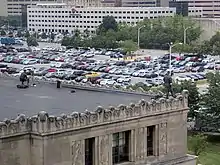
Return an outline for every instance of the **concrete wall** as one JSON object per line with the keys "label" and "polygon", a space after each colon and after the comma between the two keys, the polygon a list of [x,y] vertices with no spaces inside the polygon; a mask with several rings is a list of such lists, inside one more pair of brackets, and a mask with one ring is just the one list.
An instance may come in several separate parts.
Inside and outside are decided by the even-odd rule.
{"label": "concrete wall", "polygon": [[200,38],[200,41],[208,40],[214,35],[215,35],[216,32],[220,30],[220,19],[214,18],[193,18],[193,20],[195,20],[201,27],[203,31],[203,32]]}
{"label": "concrete wall", "polygon": [[7,9],[8,8],[7,4],[7,0],[1,0],[1,5],[0,12],[0,16],[8,16]]}
{"label": "concrete wall", "polygon": [[[95,165],[112,165],[112,134],[117,132],[130,131],[130,149],[129,153],[130,161],[127,165],[138,165],[144,163],[168,164],[172,161],[172,164],[191,165],[186,162],[187,154],[187,126],[188,96],[187,91],[183,91],[182,95],[178,95],[177,98],[154,100],[147,102],[143,100],[135,104],[125,105],[120,105],[117,107],[109,107],[107,110],[99,106],[94,112],[85,111],[84,113],[73,112],[72,114],[68,115],[63,114],[57,117],[49,115],[42,111],[38,115],[28,118],[21,114],[14,120],[7,120],[0,123],[0,165],[84,165],[84,153],[85,143],[84,139],[95,137]],[[147,157],[146,153],[147,149],[147,127],[155,124],[155,135],[154,140],[155,146],[154,151],[156,156]]]}

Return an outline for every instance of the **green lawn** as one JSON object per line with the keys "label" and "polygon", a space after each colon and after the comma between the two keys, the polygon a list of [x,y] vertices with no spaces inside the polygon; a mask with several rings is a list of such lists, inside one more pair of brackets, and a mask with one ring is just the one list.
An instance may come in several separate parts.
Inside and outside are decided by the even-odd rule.
{"label": "green lawn", "polygon": [[[199,163],[203,165],[220,165],[220,143],[213,143],[209,142],[207,148],[199,155],[198,162]],[[191,153],[190,150],[189,153]],[[188,145],[190,145],[189,143]]]}

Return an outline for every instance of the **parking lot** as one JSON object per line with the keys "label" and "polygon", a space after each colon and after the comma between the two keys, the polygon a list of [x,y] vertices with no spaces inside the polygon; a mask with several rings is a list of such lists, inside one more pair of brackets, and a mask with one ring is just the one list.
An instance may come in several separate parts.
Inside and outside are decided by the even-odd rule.
{"label": "parking lot", "polygon": [[[117,85],[123,87],[141,82],[149,86],[157,86],[163,84],[163,77],[169,70],[169,55],[161,51],[158,52],[149,50],[141,51],[142,55],[126,58],[120,51],[116,50],[75,49],[65,50],[65,48],[51,47],[48,46],[41,49],[33,49],[32,51],[23,49],[0,49],[0,59],[1,63],[0,68],[2,72],[6,72],[10,74],[20,74],[25,69],[29,72],[30,70],[34,70],[34,75],[54,79],[54,78],[64,80],[80,82],[85,82],[90,81],[91,83],[110,86],[113,85]],[[205,79],[205,72],[215,69],[220,69],[220,62],[219,62],[208,56],[204,56],[198,57],[190,55],[182,55],[172,54],[172,65],[173,79],[177,81],[189,80],[196,81]]]}

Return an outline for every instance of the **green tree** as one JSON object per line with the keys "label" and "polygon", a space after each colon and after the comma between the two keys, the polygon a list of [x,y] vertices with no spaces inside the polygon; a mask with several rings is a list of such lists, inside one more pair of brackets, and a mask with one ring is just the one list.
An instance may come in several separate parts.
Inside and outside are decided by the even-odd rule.
{"label": "green tree", "polygon": [[[167,49],[170,47],[166,44],[172,42],[174,43],[177,42],[183,42],[184,34],[184,29],[188,27],[190,27],[187,31],[187,42],[189,45],[194,41],[195,41],[199,38],[202,31],[199,25],[196,24],[192,19],[188,17],[183,17],[177,15],[173,17],[159,18],[152,20],[145,20],[139,23],[142,25],[146,25],[145,26],[140,32],[140,47],[143,48],[150,48],[163,49]],[[136,41],[136,36],[134,41]]]}
{"label": "green tree", "polygon": [[74,36],[76,37],[80,37],[80,33],[81,34],[79,30],[77,29],[75,29],[74,32]]}
{"label": "green tree", "polygon": [[208,143],[207,141],[207,137],[202,134],[198,134],[193,136],[188,136],[188,147],[191,152],[193,152],[194,155],[198,156],[203,152],[204,152],[207,147]]}
{"label": "green tree", "polygon": [[62,40],[61,45],[64,46],[71,46],[71,39],[70,38],[65,36]]}
{"label": "green tree", "polygon": [[43,39],[47,39],[47,37],[46,33],[43,32],[41,35],[42,40]]}
{"label": "green tree", "polygon": [[3,30],[1,30],[0,34],[1,36],[5,36],[6,34],[7,33]]}
{"label": "green tree", "polygon": [[184,53],[192,53],[192,49],[193,49],[192,45],[186,44],[181,44],[183,45],[178,44],[174,47],[173,47],[172,51],[174,52],[181,53],[179,54]]}
{"label": "green tree", "polygon": [[90,33],[88,29],[84,30],[83,36],[84,38],[88,38],[90,35]]}
{"label": "green tree", "polygon": [[29,36],[30,38],[30,34],[29,31],[26,31],[25,35],[24,33],[24,37],[28,38]]}
{"label": "green tree", "polygon": [[133,27],[126,24],[119,24],[118,26],[118,30],[115,34],[117,42],[118,41],[132,40],[135,39],[133,40],[137,39],[134,37],[137,37],[137,29]]}
{"label": "green tree", "polygon": [[131,56],[132,52],[137,50],[138,48],[137,44],[131,40],[127,40],[123,42],[122,41],[121,47],[126,53],[127,55]]}
{"label": "green tree", "polygon": [[200,123],[201,125],[200,127],[204,129],[205,128],[209,129],[207,131],[219,132],[220,124],[220,73],[218,72],[214,72],[216,73],[208,73],[206,77],[207,77],[208,85],[209,83],[208,92],[204,95],[202,96],[202,100],[200,104],[201,104],[201,109],[199,115],[199,120],[203,121]]}
{"label": "green tree", "polygon": [[200,98],[198,89],[196,85],[197,84],[191,81],[184,81],[180,83],[177,82],[173,84],[173,89],[175,93],[180,93],[184,90],[188,90],[189,91],[189,95],[188,99],[189,109],[190,109],[188,114],[188,118],[189,117],[193,118],[196,117],[196,113],[199,109],[200,107],[199,102],[200,104]]}
{"label": "green tree", "polygon": [[98,29],[98,34],[104,33],[110,30],[117,31],[118,29],[118,25],[114,17],[112,16],[106,16],[104,17],[103,18],[102,23],[100,25]]}
{"label": "green tree", "polygon": [[36,32],[31,35],[32,36],[37,39],[39,38],[39,34]]}
{"label": "green tree", "polygon": [[55,34],[53,33],[51,33],[50,36],[51,41],[54,41],[55,37]]}
{"label": "green tree", "polygon": [[38,46],[39,45],[35,37],[31,36],[27,38],[27,45],[30,46]]}
{"label": "green tree", "polygon": [[217,32],[216,34],[211,37],[210,41],[209,41],[211,46],[215,45],[216,42],[220,42],[220,32]]}
{"label": "green tree", "polygon": [[220,40],[216,42],[215,43],[213,46],[213,52],[211,54],[214,56],[219,56],[220,54]]}

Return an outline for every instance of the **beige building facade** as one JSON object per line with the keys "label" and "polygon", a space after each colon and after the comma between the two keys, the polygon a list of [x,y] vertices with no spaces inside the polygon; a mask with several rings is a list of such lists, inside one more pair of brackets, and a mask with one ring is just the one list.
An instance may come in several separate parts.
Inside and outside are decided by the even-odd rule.
{"label": "beige building facade", "polygon": [[7,0],[1,0],[1,7],[0,12],[0,16],[7,16],[8,15],[7,10]]}
{"label": "beige building facade", "polygon": [[216,32],[219,32],[220,28],[220,18],[193,18],[193,20],[197,22],[200,26],[201,27],[203,32],[202,33],[200,37],[200,41],[208,40],[211,39],[212,36],[216,34]]}
{"label": "beige building facade", "polygon": [[6,120],[0,123],[0,164],[3,165],[114,165],[112,164],[134,165],[196,165],[196,158],[187,154],[187,123],[188,101],[188,95],[187,91],[183,91],[183,93],[175,98],[154,100],[150,102],[141,99],[138,103],[132,103],[129,105],[120,105],[116,107],[110,107],[106,109],[99,107],[93,112],[86,111],[83,113],[74,112],[70,115],[63,114],[58,117],[49,115],[45,112],[40,112],[38,115],[28,118],[21,114],[14,120]]}
{"label": "beige building facade", "polygon": [[55,0],[2,0],[7,2],[5,2],[6,4],[4,9],[3,8],[1,5],[1,10],[3,9],[3,11],[5,9],[8,16],[20,16],[22,13],[22,6],[31,5],[33,5],[39,3],[52,3],[57,1]]}
{"label": "beige building facade", "polygon": [[203,9],[203,16],[206,17],[220,17],[220,12],[219,8],[220,4],[220,0],[189,0],[189,7],[202,7]]}

